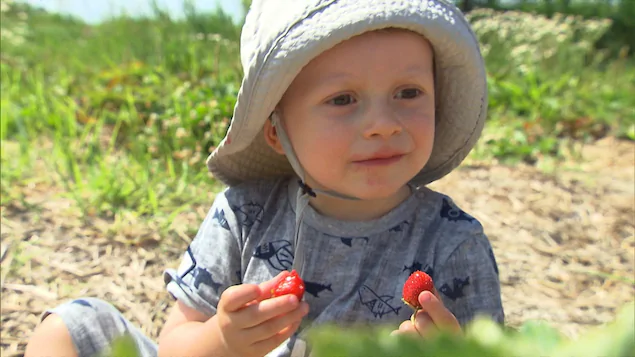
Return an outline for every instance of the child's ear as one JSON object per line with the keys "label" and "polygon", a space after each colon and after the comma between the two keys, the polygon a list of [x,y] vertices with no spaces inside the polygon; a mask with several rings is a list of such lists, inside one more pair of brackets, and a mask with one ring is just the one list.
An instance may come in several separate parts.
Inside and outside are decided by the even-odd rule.
{"label": "child's ear", "polygon": [[273,124],[272,118],[268,118],[264,125],[264,136],[267,143],[273,150],[282,155],[284,155],[284,151],[281,144],[280,139],[277,134],[276,129]]}

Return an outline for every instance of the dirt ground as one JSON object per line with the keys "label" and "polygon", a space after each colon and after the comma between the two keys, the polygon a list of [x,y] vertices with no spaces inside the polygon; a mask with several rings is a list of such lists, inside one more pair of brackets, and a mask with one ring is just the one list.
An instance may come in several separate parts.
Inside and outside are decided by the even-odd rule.
{"label": "dirt ground", "polygon": [[[458,204],[482,222],[492,242],[500,268],[504,303],[508,324],[516,327],[526,319],[544,319],[574,338],[586,328],[612,320],[617,308],[635,299],[635,144],[607,138],[584,149],[582,161],[559,164],[554,172],[548,173],[529,166],[507,167],[499,165],[467,165],[431,186],[453,197]],[[163,288],[161,274],[166,265],[176,265],[190,239],[186,234],[199,226],[207,207],[197,207],[176,217],[171,237],[162,237],[164,243],[160,244],[156,224],[133,221],[109,222],[98,219],[83,223],[74,212],[72,201],[60,197],[48,187],[32,185],[26,203],[1,207],[2,269],[1,356],[21,356],[26,342],[44,309],[74,297],[93,296],[110,301],[150,336],[156,337],[171,302]],[[130,239],[140,243],[130,246]]]}

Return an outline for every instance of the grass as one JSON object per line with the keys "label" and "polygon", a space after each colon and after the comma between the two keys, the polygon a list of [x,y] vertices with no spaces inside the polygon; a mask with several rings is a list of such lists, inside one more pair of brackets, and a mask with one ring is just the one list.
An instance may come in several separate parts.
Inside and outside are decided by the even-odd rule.
{"label": "grass", "polygon": [[[221,186],[207,171],[203,161],[225,133],[231,117],[241,77],[238,55],[239,28],[224,13],[202,14],[189,7],[185,20],[176,21],[157,8],[153,18],[133,19],[121,16],[95,26],[12,3],[0,13],[3,40],[0,58],[0,165],[0,206],[11,206],[37,214],[42,209],[32,199],[32,189],[46,187],[51,195],[71,198],[83,218],[101,217],[110,221],[112,230],[123,229],[131,219],[159,222],[158,231],[166,231],[180,213],[200,204],[208,206]],[[536,15],[515,13],[497,14],[484,10],[469,15],[483,47],[489,76],[490,104],[489,118],[483,137],[468,159],[537,163],[546,159],[557,164],[571,149],[609,134],[632,142],[635,138],[635,69],[632,57],[608,57],[588,44],[603,35],[608,27],[600,21],[567,18],[546,19]],[[355,338],[361,343],[335,343],[343,349],[366,346],[361,355],[380,350],[387,355],[395,355],[395,341],[326,332],[321,339],[330,342]],[[476,339],[453,344],[457,348],[483,348],[483,355],[510,355],[510,350],[520,350],[536,343],[511,339],[493,346]],[[597,355],[597,346],[620,346],[609,329],[603,340],[584,347],[589,355]],[[445,349],[449,343],[440,341],[423,346],[410,346],[418,352]],[[624,337],[624,346],[632,351],[632,320],[627,321]],[[604,275],[600,272],[583,271],[632,284],[631,278]],[[29,258],[18,245],[16,265]],[[565,356],[577,343],[565,343]],[[125,346],[114,352],[128,355]],[[587,42],[574,39],[581,32]],[[623,356],[618,351],[610,355]]]}
{"label": "grass", "polygon": [[[3,42],[1,66],[1,183],[2,205],[24,201],[25,192],[34,180],[44,181],[73,199],[85,217],[100,216],[112,219],[123,212],[140,217],[169,217],[193,204],[208,203],[220,186],[207,172],[203,160],[222,138],[229,124],[241,78],[238,51],[239,26],[223,13],[202,14],[188,7],[185,20],[174,20],[157,8],[153,18],[132,19],[122,16],[94,26],[13,3],[2,15],[3,32],[18,34]],[[546,20],[536,15],[516,14],[499,15],[486,12],[473,12],[470,18],[482,43],[486,57],[490,82],[490,116],[484,135],[470,158],[499,160],[511,164],[521,161],[533,163],[544,158],[558,159],[574,144],[611,134],[627,140],[635,140],[635,68],[630,58],[607,58],[575,40],[571,34],[589,28],[586,38],[599,38],[606,29],[603,23],[586,20]],[[535,41],[521,25],[509,26],[509,22],[544,28],[544,37]],[[524,54],[547,52],[551,55],[535,58]],[[509,28],[505,36],[491,29]],[[557,31],[565,25],[564,35]]]}
{"label": "grass", "polygon": [[[3,50],[3,57],[9,58],[1,63],[2,204],[21,199],[15,186],[28,186],[31,178],[43,177],[73,198],[85,216],[100,215],[113,218],[117,211],[129,211],[141,216],[172,215],[190,204],[208,200],[218,186],[205,170],[204,163],[208,150],[222,138],[232,112],[240,73],[236,61],[236,44],[216,34],[198,35],[194,30],[204,20],[194,13],[189,23],[175,22],[159,12],[159,20],[118,18],[99,26],[89,27],[70,20],[33,12],[24,25],[34,36]],[[233,25],[220,32],[231,38],[237,28]],[[207,21],[219,20],[227,28],[224,14],[216,14]],[[130,43],[129,33],[139,33],[142,38]],[[73,42],[68,34],[86,33]],[[35,61],[49,55],[53,62]],[[52,27],[58,30],[46,35],[45,30]]]}

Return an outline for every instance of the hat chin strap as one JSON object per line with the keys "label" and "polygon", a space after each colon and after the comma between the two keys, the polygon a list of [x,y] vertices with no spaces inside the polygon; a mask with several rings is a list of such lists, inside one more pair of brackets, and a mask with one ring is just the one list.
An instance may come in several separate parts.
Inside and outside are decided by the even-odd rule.
{"label": "hat chin strap", "polygon": [[316,197],[316,193],[323,194],[342,199],[356,200],[360,200],[359,198],[352,196],[341,194],[337,192],[329,190],[322,190],[312,188],[306,184],[305,174],[295,153],[278,114],[274,111],[271,116],[272,122],[280,141],[284,151],[293,169],[300,179],[299,182],[300,188],[297,192],[296,197],[296,201],[294,243],[294,256],[292,269],[296,269],[301,277],[304,269],[304,263],[303,244],[300,244],[301,235],[300,229],[304,212],[309,203],[309,197]]}
{"label": "hat chin strap", "polygon": [[276,112],[272,112],[272,123],[280,140],[282,147],[294,171],[299,177],[301,181],[300,184],[302,189],[308,194],[313,197],[316,197],[316,193],[319,193],[342,199],[359,200],[359,198],[352,196],[343,194],[330,190],[324,190],[312,188],[306,184],[306,180],[304,171],[290,142],[279,116]]}

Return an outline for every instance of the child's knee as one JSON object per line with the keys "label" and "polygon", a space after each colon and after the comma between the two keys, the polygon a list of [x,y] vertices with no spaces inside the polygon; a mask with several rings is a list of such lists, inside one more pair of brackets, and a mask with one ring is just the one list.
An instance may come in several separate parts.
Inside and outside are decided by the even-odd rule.
{"label": "child's knee", "polygon": [[74,346],[71,335],[64,321],[59,315],[54,313],[46,315],[42,322],[36,327],[27,344],[24,357],[42,356],[44,352],[48,356],[78,356]]}
{"label": "child's knee", "polygon": [[70,334],[68,329],[62,318],[58,314],[52,313],[44,317],[41,323],[39,324],[34,333],[40,332],[42,334],[47,335],[66,335],[70,337]]}
{"label": "child's knee", "polygon": [[126,328],[126,322],[114,306],[103,300],[90,297],[83,297],[69,300],[45,312],[40,323],[34,332],[29,343],[31,356],[39,356],[46,351],[40,349],[52,343],[59,347],[58,353],[52,353],[48,355],[54,356],[58,355],[87,356],[97,353],[109,343],[112,338],[121,334]]}

